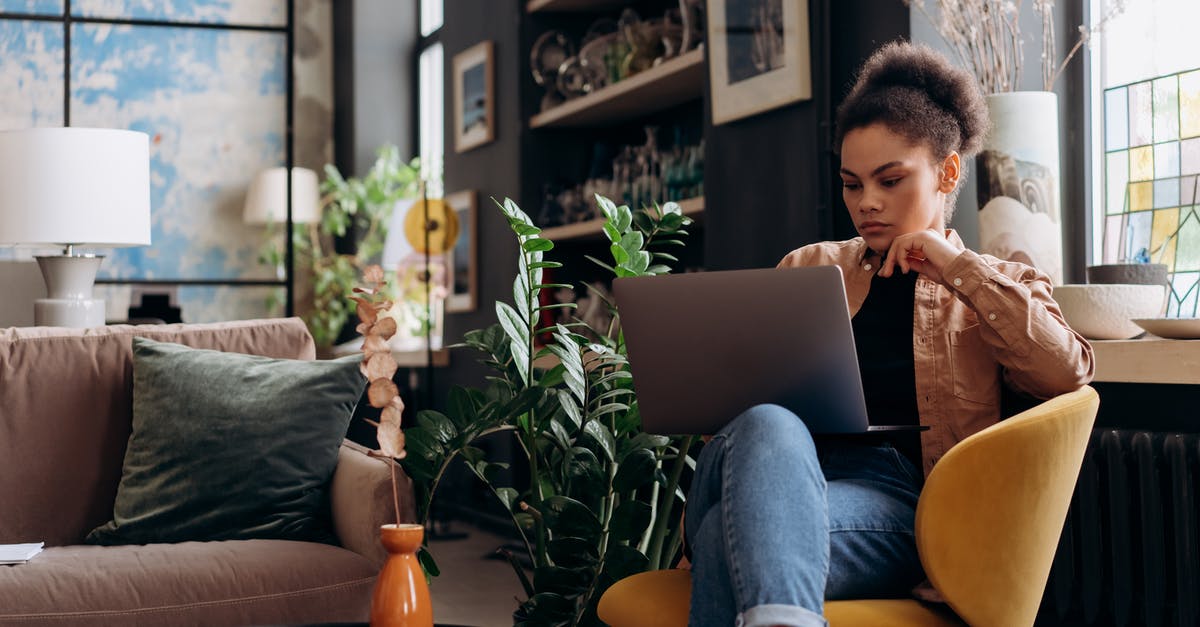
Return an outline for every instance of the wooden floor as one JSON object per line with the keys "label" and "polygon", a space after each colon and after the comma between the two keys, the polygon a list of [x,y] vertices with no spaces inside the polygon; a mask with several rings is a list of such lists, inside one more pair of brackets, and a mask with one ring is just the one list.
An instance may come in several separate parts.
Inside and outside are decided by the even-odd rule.
{"label": "wooden floor", "polygon": [[512,612],[517,608],[518,598],[523,596],[517,577],[507,561],[492,557],[496,549],[507,544],[509,540],[457,521],[450,529],[455,532],[467,532],[467,538],[456,540],[433,539],[429,546],[441,571],[440,576],[434,579],[430,588],[433,602],[435,623],[465,625],[476,627],[508,627],[512,625]]}

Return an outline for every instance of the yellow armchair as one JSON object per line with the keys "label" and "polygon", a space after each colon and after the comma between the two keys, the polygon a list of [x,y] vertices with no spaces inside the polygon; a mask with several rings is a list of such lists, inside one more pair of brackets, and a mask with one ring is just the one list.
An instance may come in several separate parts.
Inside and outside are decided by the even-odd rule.
{"label": "yellow armchair", "polygon": [[[905,599],[881,599],[826,602],[824,614],[832,627],[896,625],[931,626],[970,624],[983,627],[1015,627],[1034,623],[1099,404],[1097,392],[1087,385],[1077,391],[1059,396],[966,438],[947,453],[928,476],[916,510],[916,539],[920,558],[929,579],[949,607]],[[598,609],[600,618],[613,627],[665,627],[686,625],[691,588],[690,574],[683,570],[660,570],[632,576],[615,583],[602,597]]]}

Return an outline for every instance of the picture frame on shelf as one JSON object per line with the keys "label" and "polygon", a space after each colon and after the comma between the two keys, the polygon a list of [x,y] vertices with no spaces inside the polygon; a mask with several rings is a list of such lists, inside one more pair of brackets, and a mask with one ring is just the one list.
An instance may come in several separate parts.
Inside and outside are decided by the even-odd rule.
{"label": "picture frame on shelf", "polygon": [[465,152],[494,141],[495,133],[494,41],[486,40],[455,55],[452,62],[453,74],[454,122],[455,152],[460,153]]}
{"label": "picture frame on shelf", "polygon": [[709,64],[713,124],[718,125],[755,115],[787,104],[812,98],[811,60],[808,9],[808,0],[707,0]]}
{"label": "picture frame on shelf", "polygon": [[459,226],[459,234],[453,249],[446,255],[447,269],[448,296],[445,303],[445,312],[450,313],[475,311],[477,304],[478,266],[478,194],[476,190],[465,190],[446,195],[445,201],[457,215]]}

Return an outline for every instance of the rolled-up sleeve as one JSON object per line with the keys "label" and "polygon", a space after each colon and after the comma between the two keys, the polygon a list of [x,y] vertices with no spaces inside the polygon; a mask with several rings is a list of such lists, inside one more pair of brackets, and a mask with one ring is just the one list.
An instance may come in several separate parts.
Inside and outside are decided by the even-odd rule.
{"label": "rolled-up sleeve", "polygon": [[1094,374],[1093,350],[1086,340],[1068,326],[1052,296],[1052,284],[1045,274],[1027,266],[1002,262],[992,262],[971,250],[965,250],[942,270],[945,286],[976,313],[982,329],[982,337],[1004,369],[1005,381],[1013,387],[1039,398],[1048,398],[1072,391],[1090,382]]}

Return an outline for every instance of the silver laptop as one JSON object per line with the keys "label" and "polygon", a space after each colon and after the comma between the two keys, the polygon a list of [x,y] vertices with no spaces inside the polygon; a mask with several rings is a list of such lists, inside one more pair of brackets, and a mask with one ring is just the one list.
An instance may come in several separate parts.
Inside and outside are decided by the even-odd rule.
{"label": "silver laptop", "polygon": [[[645,431],[661,434],[713,434],[750,407],[764,403],[779,404],[800,416],[813,433],[860,433],[870,430],[842,274],[836,265],[799,268],[725,271],[614,279],[613,288]],[[884,425],[870,431],[895,429]]]}

